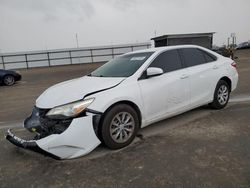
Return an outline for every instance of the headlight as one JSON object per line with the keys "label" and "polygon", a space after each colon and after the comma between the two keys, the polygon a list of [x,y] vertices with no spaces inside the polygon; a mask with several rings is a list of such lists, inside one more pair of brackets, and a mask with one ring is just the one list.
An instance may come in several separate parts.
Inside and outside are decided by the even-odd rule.
{"label": "headlight", "polygon": [[89,98],[91,99],[88,99],[72,103],[69,104],[56,107],[48,111],[49,112],[45,115],[48,117],[52,119],[63,119],[73,117],[75,117],[85,110],[94,100],[94,98]]}

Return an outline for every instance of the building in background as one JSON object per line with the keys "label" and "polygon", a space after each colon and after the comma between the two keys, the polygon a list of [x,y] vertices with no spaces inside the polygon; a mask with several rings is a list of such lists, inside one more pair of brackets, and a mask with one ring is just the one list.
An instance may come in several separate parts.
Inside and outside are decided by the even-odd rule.
{"label": "building in background", "polygon": [[213,43],[213,34],[216,32],[211,32],[207,33],[199,33],[181,34],[177,34],[165,35],[153,38],[150,40],[154,40],[155,46],[155,47],[170,46],[175,45],[179,45],[190,44],[197,45],[210,49],[212,49]]}

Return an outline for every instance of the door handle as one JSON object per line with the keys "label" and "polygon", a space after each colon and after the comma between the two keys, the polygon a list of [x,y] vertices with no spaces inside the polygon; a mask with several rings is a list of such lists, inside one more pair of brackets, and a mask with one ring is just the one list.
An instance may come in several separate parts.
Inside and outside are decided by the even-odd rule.
{"label": "door handle", "polygon": [[189,77],[189,76],[185,74],[180,77],[181,79],[185,79]]}
{"label": "door handle", "polygon": [[214,64],[213,69],[218,69],[218,67],[219,66],[215,65]]}

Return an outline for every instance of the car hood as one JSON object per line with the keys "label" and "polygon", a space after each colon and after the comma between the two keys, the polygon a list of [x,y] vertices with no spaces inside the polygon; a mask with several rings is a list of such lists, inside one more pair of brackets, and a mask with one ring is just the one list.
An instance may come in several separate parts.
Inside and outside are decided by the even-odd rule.
{"label": "car hood", "polygon": [[38,108],[47,109],[53,108],[57,106],[63,105],[69,103],[79,100],[83,99],[86,95],[91,93],[101,91],[115,86],[122,82],[125,78],[115,78],[95,77],[85,76],[80,78],[72,80],[71,80],[57,84],[49,88],[45,91],[39,97],[36,101],[36,105]]}

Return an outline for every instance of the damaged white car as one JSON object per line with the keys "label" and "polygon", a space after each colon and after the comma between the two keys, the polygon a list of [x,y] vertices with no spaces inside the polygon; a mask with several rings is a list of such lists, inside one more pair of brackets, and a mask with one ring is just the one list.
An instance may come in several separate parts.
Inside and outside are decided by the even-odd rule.
{"label": "damaged white car", "polygon": [[58,159],[69,159],[79,157],[87,154],[97,147],[101,142],[111,149],[117,149],[122,148],[130,144],[135,137],[139,129],[153,123],[203,105],[209,104],[214,108],[219,109],[223,108],[227,105],[231,91],[235,90],[238,80],[238,75],[235,62],[207,49],[198,46],[188,45],[148,49],[130,53],[120,56],[100,67],[87,76],[58,84],[46,90],[37,100],[31,116],[24,121],[24,127],[35,134],[34,140],[25,140],[16,136],[9,130],[5,138],[17,146],[28,149],[48,155]]}

